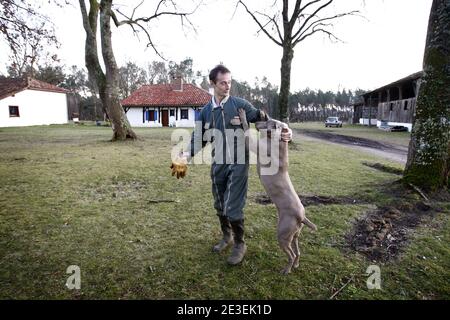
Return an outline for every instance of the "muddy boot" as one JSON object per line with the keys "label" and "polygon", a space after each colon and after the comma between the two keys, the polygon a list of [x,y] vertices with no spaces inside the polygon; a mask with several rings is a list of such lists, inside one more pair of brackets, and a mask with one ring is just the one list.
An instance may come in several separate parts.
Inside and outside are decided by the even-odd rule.
{"label": "muddy boot", "polygon": [[231,222],[231,226],[233,231],[234,237],[234,244],[232,252],[227,261],[230,265],[236,265],[240,263],[242,261],[247,249],[244,239],[244,220],[237,220],[239,221],[235,221]]}
{"label": "muddy boot", "polygon": [[231,226],[230,222],[226,216],[223,216],[219,215],[219,217],[221,228],[223,235],[223,237],[220,242],[213,247],[213,252],[219,253],[226,249],[232,242],[232,235]]}

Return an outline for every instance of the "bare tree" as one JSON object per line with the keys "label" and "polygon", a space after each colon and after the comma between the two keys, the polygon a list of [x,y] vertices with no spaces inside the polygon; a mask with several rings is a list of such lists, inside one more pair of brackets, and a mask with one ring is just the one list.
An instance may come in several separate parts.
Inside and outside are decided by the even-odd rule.
{"label": "bare tree", "polygon": [[[58,47],[59,45],[54,32],[53,24],[48,17],[39,12],[40,7],[33,1],[21,0],[1,0],[0,11],[0,36],[4,38],[10,50],[10,59],[11,63],[8,67],[8,71],[11,76],[20,77],[26,73],[32,76],[36,65],[39,59],[45,57],[49,47],[55,46]],[[56,60],[56,55],[53,55],[51,59]]]}
{"label": "bare tree", "polygon": [[433,0],[429,21],[423,65],[424,74],[421,83],[416,108],[404,179],[407,182],[430,191],[449,188],[450,156],[450,32],[450,0]]}
{"label": "bare tree", "polygon": [[[100,3],[96,0],[89,0],[90,7],[88,12],[86,7],[85,0],[79,0],[83,21],[83,25],[86,33],[85,52],[85,56],[86,64],[91,82],[96,84],[104,110],[111,122],[113,131],[113,137],[111,141],[131,139],[136,139],[137,137],[131,127],[120,102],[119,77],[119,69],[116,62],[112,47],[111,34],[111,19],[117,28],[124,25],[130,26],[136,35],[141,31],[144,33],[148,42],[147,46],[152,47],[157,54],[161,56],[157,50],[153,42],[147,25],[150,21],[155,20],[162,16],[177,16],[181,18],[182,26],[186,21],[192,25],[188,19],[188,16],[193,13],[195,9],[191,12],[180,12],[178,11],[174,0],[160,0],[157,4],[155,11],[150,16],[134,18],[136,11],[143,3],[143,1],[133,10],[131,15],[126,14],[117,8],[113,8],[113,0],[101,0]],[[99,14],[100,16],[100,29],[102,56],[105,67],[105,72],[103,72],[99,61],[97,49],[97,27]],[[124,18],[121,21],[118,17],[119,15]]]}
{"label": "bare tree", "polygon": [[[291,14],[289,14],[290,9],[289,0],[275,0],[271,7],[272,13],[268,14],[264,12],[252,11],[243,0],[237,2],[236,6],[242,5],[258,26],[260,28],[258,32],[262,31],[267,37],[275,43],[283,48],[283,53],[281,61],[281,78],[280,93],[278,105],[280,119],[285,122],[289,122],[288,111],[288,103],[290,88],[291,70],[291,66],[294,55],[294,47],[299,43],[317,33],[321,33],[326,34],[332,40],[340,40],[332,33],[333,22],[337,19],[347,16],[356,15],[359,11],[353,11],[322,17],[318,15],[332,4],[334,0],[310,0],[308,1],[296,0]],[[279,9],[275,9],[279,2],[283,6]]]}

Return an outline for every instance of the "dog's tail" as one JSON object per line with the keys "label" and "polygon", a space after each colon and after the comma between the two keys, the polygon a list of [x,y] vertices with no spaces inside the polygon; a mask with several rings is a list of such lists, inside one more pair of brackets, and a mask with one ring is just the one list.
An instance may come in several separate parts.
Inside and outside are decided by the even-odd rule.
{"label": "dog's tail", "polygon": [[317,231],[317,226],[308,219],[309,218],[304,217],[303,221],[301,222],[310,228],[315,231]]}

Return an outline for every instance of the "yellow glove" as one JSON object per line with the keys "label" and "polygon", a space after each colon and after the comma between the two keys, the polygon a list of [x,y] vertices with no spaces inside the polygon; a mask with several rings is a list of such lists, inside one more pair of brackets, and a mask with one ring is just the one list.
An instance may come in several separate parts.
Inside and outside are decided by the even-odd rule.
{"label": "yellow glove", "polygon": [[187,171],[187,159],[184,157],[178,157],[176,160],[172,161],[172,163],[170,167],[172,170],[172,176],[175,176],[176,174],[177,179],[186,177],[185,176]]}

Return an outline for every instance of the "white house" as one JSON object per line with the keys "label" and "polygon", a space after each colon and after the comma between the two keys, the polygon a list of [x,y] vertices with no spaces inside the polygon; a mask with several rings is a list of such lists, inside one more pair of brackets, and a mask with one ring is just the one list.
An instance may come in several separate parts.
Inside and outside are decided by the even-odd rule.
{"label": "white house", "polygon": [[184,84],[182,78],[178,78],[171,84],[144,85],[121,102],[126,112],[130,125],[136,127],[165,127],[169,126],[180,127],[194,127],[201,108],[211,100],[211,95],[206,91],[191,84]]}
{"label": "white house", "polygon": [[0,127],[24,126],[58,124],[63,124],[68,122],[68,115],[67,100],[66,95],[68,90],[40,81],[27,77],[18,79],[8,78],[0,79]]}

